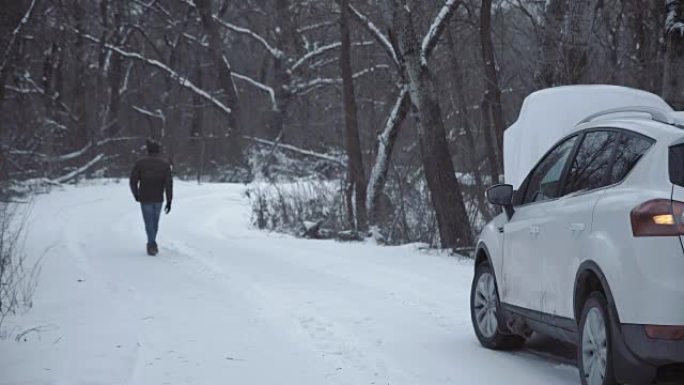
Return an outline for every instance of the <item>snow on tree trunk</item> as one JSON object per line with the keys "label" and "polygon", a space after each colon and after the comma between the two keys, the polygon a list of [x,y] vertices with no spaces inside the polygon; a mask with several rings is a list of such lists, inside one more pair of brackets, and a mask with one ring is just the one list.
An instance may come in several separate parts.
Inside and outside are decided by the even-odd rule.
{"label": "snow on tree trunk", "polygon": [[384,187],[386,183],[391,157],[399,130],[408,112],[410,105],[410,101],[407,87],[402,87],[399,95],[388,117],[384,128],[378,139],[378,145],[376,157],[371,172],[368,184],[367,195],[367,209],[369,217],[369,222],[371,226],[378,223],[379,217],[380,201],[383,195]]}
{"label": "snow on tree trunk", "polygon": [[363,232],[367,230],[368,222],[366,208],[366,183],[358,128],[357,109],[354,91],[353,74],[351,64],[351,44],[348,21],[348,0],[341,0],[339,24],[340,23],[341,44],[339,62],[342,80],[346,131],[346,146],[348,158],[347,188],[346,193],[349,218],[353,229]]}
{"label": "snow on tree trunk", "polygon": [[218,73],[219,83],[223,90],[225,97],[226,104],[230,109],[230,113],[228,119],[229,130],[228,134],[230,138],[228,152],[228,157],[233,164],[238,164],[242,163],[242,133],[241,120],[237,90],[233,81],[232,70],[227,58],[223,51],[223,41],[219,32],[217,24],[213,16],[210,0],[196,0],[195,3],[200,15],[201,22],[205,32],[209,38],[209,46],[213,59],[215,68]]}
{"label": "snow on tree trunk", "polygon": [[[399,130],[409,110],[410,102],[407,85],[404,85],[387,119],[382,133],[378,138],[378,148],[375,162],[372,168],[367,191],[367,206],[371,225],[376,225],[379,219],[380,202],[384,194],[383,194],[393,150]],[[447,0],[435,17],[421,43],[420,59],[426,65],[441,35],[446,28],[451,17],[460,3],[454,0]],[[401,79],[406,79],[404,58],[399,59],[394,46],[390,41],[371,20],[353,7],[349,6],[351,14],[375,39],[386,51],[399,70]],[[387,1],[380,5],[387,9],[392,9],[393,5]],[[391,16],[388,23],[392,23]],[[386,16],[390,16],[390,10]]]}
{"label": "snow on tree trunk", "polygon": [[416,111],[423,168],[426,178],[432,204],[436,214],[439,229],[441,246],[447,248],[472,245],[473,238],[463,199],[460,185],[455,175],[438,97],[436,82],[425,61],[412,19],[410,1],[404,0],[394,8],[394,29],[405,61],[409,83],[410,98]]}
{"label": "snow on tree trunk", "polygon": [[678,0],[666,0],[667,12],[665,23],[666,41],[667,47],[665,59],[663,86],[663,98],[677,110],[684,110],[684,1]]}

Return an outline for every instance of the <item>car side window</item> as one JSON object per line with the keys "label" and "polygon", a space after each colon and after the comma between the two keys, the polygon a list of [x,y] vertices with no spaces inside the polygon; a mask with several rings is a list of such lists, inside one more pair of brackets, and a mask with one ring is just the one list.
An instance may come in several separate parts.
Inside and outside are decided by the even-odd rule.
{"label": "car side window", "polygon": [[530,176],[523,203],[536,202],[551,199],[558,197],[561,179],[566,162],[570,155],[578,136],[576,136],[566,140],[551,151],[545,157],[537,166]]}
{"label": "car side window", "polygon": [[567,181],[563,194],[568,194],[580,191],[587,191],[605,186],[610,184],[609,174],[611,167],[611,161],[615,150],[615,146],[620,134],[615,131],[595,131],[586,133],[583,139],[569,169]]}
{"label": "car side window", "polygon": [[652,145],[653,141],[647,138],[633,134],[623,133],[618,142],[618,150],[612,170],[610,180],[610,184],[618,183],[623,180],[626,176],[641,158]]}

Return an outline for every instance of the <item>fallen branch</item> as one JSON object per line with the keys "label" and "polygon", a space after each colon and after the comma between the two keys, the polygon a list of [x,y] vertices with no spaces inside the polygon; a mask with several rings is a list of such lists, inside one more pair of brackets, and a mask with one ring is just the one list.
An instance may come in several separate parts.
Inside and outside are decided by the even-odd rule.
{"label": "fallen branch", "polygon": [[245,139],[261,144],[269,146],[273,146],[275,148],[280,148],[303,155],[307,156],[314,157],[339,164],[343,166],[347,164],[346,160],[329,155],[325,154],[318,153],[310,150],[302,149],[291,145],[279,143],[259,138],[247,136],[243,136]]}
{"label": "fallen branch", "polygon": [[85,165],[67,174],[53,180],[53,182],[60,184],[68,181],[85,172],[105,157],[105,154],[99,154]]}

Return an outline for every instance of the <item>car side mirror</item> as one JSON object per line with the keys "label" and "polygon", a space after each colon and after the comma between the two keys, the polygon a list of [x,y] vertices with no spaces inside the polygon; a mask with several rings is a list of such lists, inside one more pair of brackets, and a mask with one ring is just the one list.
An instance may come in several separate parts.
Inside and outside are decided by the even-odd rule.
{"label": "car side mirror", "polygon": [[511,219],[514,213],[513,205],[512,203],[514,190],[512,185],[506,184],[499,184],[490,187],[486,190],[485,194],[487,199],[491,204],[497,205],[503,207],[509,220]]}

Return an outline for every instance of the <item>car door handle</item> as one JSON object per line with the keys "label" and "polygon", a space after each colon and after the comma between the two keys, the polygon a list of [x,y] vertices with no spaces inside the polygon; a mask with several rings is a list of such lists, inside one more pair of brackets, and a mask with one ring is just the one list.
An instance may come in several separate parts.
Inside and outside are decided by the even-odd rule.
{"label": "car door handle", "polygon": [[583,223],[573,223],[569,225],[569,230],[573,232],[580,232],[585,230],[585,224]]}
{"label": "car door handle", "polygon": [[536,235],[540,233],[540,227],[536,226],[531,226],[529,229],[530,234],[535,235]]}

